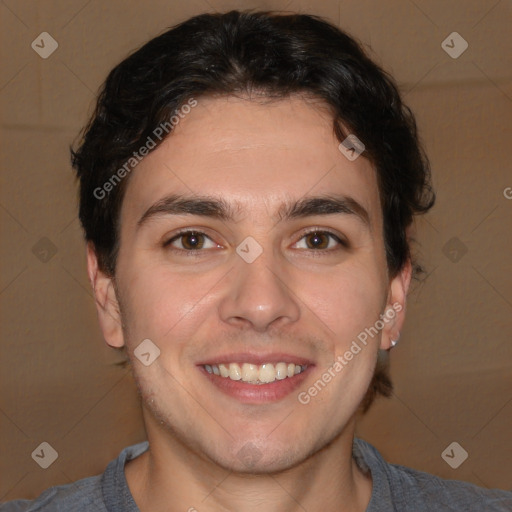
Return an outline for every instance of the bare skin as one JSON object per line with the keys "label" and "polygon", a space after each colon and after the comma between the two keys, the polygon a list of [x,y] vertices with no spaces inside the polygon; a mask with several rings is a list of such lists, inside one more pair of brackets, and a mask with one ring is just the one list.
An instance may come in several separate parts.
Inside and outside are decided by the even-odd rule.
{"label": "bare skin", "polygon": [[[281,512],[310,511],[365,511],[371,496],[372,476],[363,474],[351,457],[356,412],[371,380],[379,348],[387,350],[402,327],[411,268],[409,263],[396,277],[388,276],[382,230],[382,216],[375,172],[366,157],[350,161],[339,151],[329,115],[316,103],[295,97],[271,103],[230,97],[226,98],[198,98],[198,104],[179,124],[173,133],[132,171],[121,211],[121,244],[114,281],[99,271],[93,247],[88,247],[88,273],[95,292],[102,331],[109,346],[126,347],[141,396],[150,450],[126,465],[125,474],[132,494],[141,512],[196,511]],[[200,362],[234,352],[283,353],[307,359],[310,367],[299,387],[279,399],[250,403],[227,394],[211,383]],[[158,213],[137,224],[151,205],[171,194],[220,198],[234,208],[234,218],[220,219],[204,215]],[[298,393],[307,391],[348,349],[358,334],[396,304],[403,307],[333,379],[306,404],[299,403]],[[280,220],[277,212],[283,203],[293,203],[308,197],[349,197],[367,211],[367,219],[355,213],[316,214]],[[160,350],[160,357],[146,367],[132,353],[143,339],[150,339]],[[249,235],[261,246],[262,254],[249,264],[235,250]],[[183,227],[205,235],[177,237],[177,231]],[[240,457],[249,450],[251,457]]]}

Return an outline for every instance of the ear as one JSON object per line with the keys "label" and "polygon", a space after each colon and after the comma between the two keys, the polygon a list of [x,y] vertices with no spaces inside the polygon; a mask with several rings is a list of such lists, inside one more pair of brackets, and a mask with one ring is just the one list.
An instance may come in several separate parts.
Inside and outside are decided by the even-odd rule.
{"label": "ear", "polygon": [[113,280],[98,268],[98,261],[93,242],[87,242],[87,266],[89,278],[94,294],[100,326],[106,343],[112,347],[121,348],[124,344],[124,338],[122,330],[122,323],[119,305],[114,286]]}
{"label": "ear", "polygon": [[406,301],[412,274],[412,265],[409,258],[406,263],[399,273],[390,281],[387,303],[382,316],[385,325],[382,331],[381,342],[380,348],[384,350],[388,350],[392,347],[391,340],[398,340],[399,336],[404,324],[405,319]]}

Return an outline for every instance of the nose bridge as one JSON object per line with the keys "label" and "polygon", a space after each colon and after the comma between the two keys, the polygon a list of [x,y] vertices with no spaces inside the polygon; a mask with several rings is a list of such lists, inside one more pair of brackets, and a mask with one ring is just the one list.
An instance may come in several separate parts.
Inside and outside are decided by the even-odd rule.
{"label": "nose bridge", "polygon": [[249,241],[247,246],[240,244],[239,251],[247,250],[246,253],[240,251],[241,256],[237,258],[234,271],[229,282],[229,289],[222,301],[220,308],[220,314],[224,322],[241,325],[247,324],[257,331],[265,331],[269,326],[277,321],[284,322],[294,322],[299,318],[300,314],[299,304],[291,290],[290,283],[286,283],[286,273],[282,271],[281,263],[270,248],[266,249],[252,261],[243,256],[254,249]]}

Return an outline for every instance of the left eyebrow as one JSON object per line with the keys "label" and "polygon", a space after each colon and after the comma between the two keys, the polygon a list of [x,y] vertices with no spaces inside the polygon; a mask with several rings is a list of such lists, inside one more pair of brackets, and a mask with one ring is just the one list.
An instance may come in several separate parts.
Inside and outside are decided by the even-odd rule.
{"label": "left eyebrow", "polygon": [[278,211],[279,221],[297,218],[302,218],[310,216],[338,214],[352,215],[359,220],[368,228],[370,228],[370,219],[369,214],[365,208],[356,200],[347,196],[317,196],[313,197],[307,197],[291,204],[286,203],[281,206]]}
{"label": "left eyebrow", "polygon": [[[191,215],[209,217],[231,222],[244,210],[238,202],[234,207],[221,198],[206,196],[187,196],[174,194],[162,198],[146,210],[137,223],[137,229],[150,219],[155,217],[171,215]],[[317,196],[301,198],[297,201],[281,203],[277,211],[277,216],[280,221],[311,216],[339,214],[353,216],[362,222],[365,227],[370,228],[370,218],[367,210],[353,198],[346,196],[330,196]]]}

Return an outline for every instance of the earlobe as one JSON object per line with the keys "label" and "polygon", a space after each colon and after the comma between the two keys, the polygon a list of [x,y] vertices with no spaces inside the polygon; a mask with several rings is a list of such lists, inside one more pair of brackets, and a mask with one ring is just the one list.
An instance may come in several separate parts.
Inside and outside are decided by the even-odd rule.
{"label": "earlobe", "polygon": [[385,310],[384,319],[388,320],[385,324],[382,332],[380,349],[387,350],[392,348],[397,344],[400,337],[400,333],[403,327],[405,319],[406,299],[411,280],[412,272],[412,264],[409,258],[406,263],[399,273],[391,280],[389,288],[388,299]]}
{"label": "earlobe", "polygon": [[119,348],[124,346],[121,317],[118,300],[112,278],[108,276],[99,269],[97,256],[94,246],[92,242],[88,242],[86,250],[87,254],[87,267],[89,279],[93,290],[98,316],[99,323],[106,343],[112,347]]}

